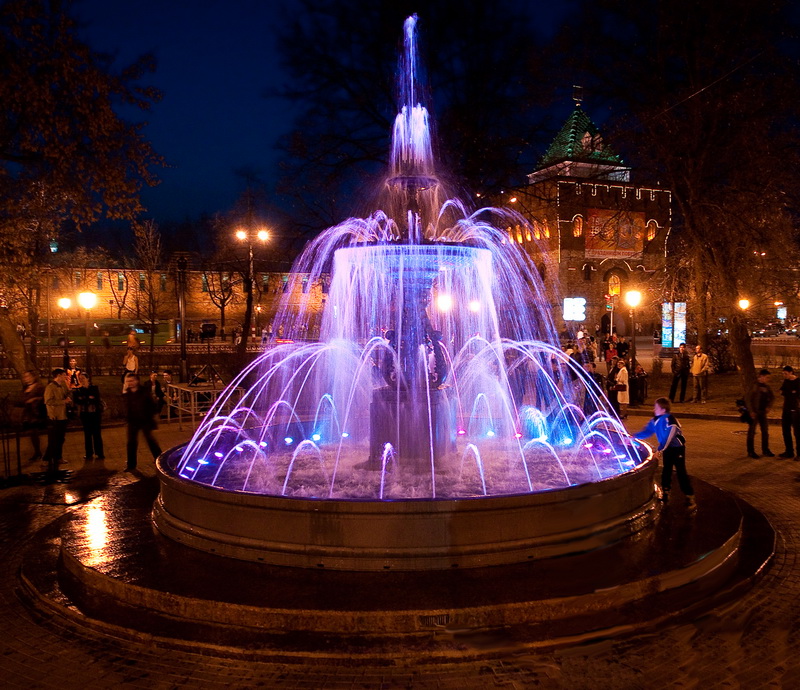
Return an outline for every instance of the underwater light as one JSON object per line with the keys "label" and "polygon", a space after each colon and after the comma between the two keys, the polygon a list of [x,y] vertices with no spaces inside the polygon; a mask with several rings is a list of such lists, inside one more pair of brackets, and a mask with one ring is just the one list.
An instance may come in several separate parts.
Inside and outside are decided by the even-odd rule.
{"label": "underwater light", "polygon": [[235,449],[238,452],[243,452],[244,450],[245,449],[241,446],[236,446]]}
{"label": "underwater light", "polygon": [[493,430],[489,430],[486,435],[488,436],[486,437],[493,437],[495,436],[495,432]]}
{"label": "underwater light", "polygon": [[523,437],[522,433],[518,432],[517,431],[514,435],[514,437],[518,439]]}
{"label": "underwater light", "polygon": [[464,435],[467,433],[465,429],[459,429],[457,432],[458,435]]}
{"label": "underwater light", "polygon": [[[215,457],[219,458],[223,458],[224,457],[223,453],[222,453],[218,451],[214,453]],[[199,462],[203,464],[207,464],[205,461],[201,460]]]}
{"label": "underwater light", "polygon": [[568,445],[572,443],[573,441],[573,439],[566,437],[562,439],[561,442],[564,445]]}
{"label": "underwater light", "polygon": [[344,432],[341,434],[342,438],[347,438],[349,437],[349,433],[345,432]]}
{"label": "underwater light", "polygon": [[439,310],[443,312],[447,312],[451,310],[454,304],[452,296],[445,294],[440,294],[437,299],[437,306]]}
{"label": "underwater light", "polygon": [[[207,460],[203,459],[199,459],[198,462],[198,464],[203,465],[208,465],[209,463]],[[220,457],[222,457],[221,454]]]}
{"label": "underwater light", "polygon": [[293,443],[294,439],[292,437],[288,437],[288,436],[284,438],[284,440],[287,445],[291,445]]}
{"label": "underwater light", "polygon": [[260,443],[259,441],[259,446],[263,448],[267,447],[267,443],[263,441],[261,441]]}
{"label": "underwater light", "polygon": [[468,305],[469,310],[472,312],[476,313],[480,311],[481,305],[480,301],[476,300],[471,300]]}
{"label": "underwater light", "polygon": [[313,434],[312,437],[311,437],[313,441],[317,442],[321,440],[321,435],[319,434]]}

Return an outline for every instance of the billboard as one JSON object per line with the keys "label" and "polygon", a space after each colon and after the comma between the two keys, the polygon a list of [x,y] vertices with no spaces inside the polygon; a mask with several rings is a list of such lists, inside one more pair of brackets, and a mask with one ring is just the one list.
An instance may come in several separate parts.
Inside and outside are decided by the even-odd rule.
{"label": "billboard", "polygon": [[644,243],[645,229],[645,212],[636,212],[589,208],[587,212],[587,230],[585,244],[585,257],[590,258],[634,258],[642,255]]}
{"label": "billboard", "polygon": [[661,343],[664,348],[676,348],[682,343],[686,343],[686,302],[666,302],[662,304],[662,316]]}

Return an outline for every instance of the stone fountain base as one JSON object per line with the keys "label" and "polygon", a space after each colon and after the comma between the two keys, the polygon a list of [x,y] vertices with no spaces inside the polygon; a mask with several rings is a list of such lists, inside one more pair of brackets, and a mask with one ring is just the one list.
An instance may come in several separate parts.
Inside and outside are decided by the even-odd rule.
{"label": "stone fountain base", "polygon": [[171,646],[225,645],[226,654],[303,660],[368,659],[401,663],[484,657],[639,632],[698,614],[742,593],[763,572],[773,553],[774,533],[761,514],[729,494],[696,480],[698,511],[687,511],[677,495],[646,528],[605,548],[559,557],[494,567],[424,571],[351,572],[276,566],[227,558],[184,546],[153,529],[151,514],[159,486],[149,479],[126,486],[78,509],[41,534],[30,544],[21,575],[24,594],[37,605],[103,632]]}
{"label": "stone fountain base", "polygon": [[183,479],[171,467],[168,451],[157,462],[161,487],[152,518],[160,533],[190,547],[233,558],[290,567],[362,571],[404,570],[411,571],[475,568],[533,561],[603,548],[639,531],[651,522],[655,511],[654,484],[655,460],[649,459],[630,472],[597,482],[555,491],[474,499],[442,500],[362,501],[302,499],[230,492]]}

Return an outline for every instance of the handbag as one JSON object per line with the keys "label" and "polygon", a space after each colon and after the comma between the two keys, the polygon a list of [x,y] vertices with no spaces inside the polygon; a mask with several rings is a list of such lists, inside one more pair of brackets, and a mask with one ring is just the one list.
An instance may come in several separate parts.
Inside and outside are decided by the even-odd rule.
{"label": "handbag", "polygon": [[622,392],[627,390],[627,386],[624,384],[616,384],[610,389],[613,391]]}

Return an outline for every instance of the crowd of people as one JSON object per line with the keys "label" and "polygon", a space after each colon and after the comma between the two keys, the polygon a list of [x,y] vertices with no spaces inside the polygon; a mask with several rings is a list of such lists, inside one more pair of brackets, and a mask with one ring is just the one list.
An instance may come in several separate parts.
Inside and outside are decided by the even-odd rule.
{"label": "crowd of people", "polygon": [[[63,446],[68,425],[71,419],[79,419],[84,434],[84,461],[105,460],[102,432],[102,416],[106,406],[98,386],[93,383],[90,375],[81,370],[74,357],[67,368],[54,369],[46,386],[42,384],[37,373],[31,369],[22,374],[23,387],[20,402],[22,427],[30,438],[33,453],[29,461],[43,461],[46,480],[56,478],[59,473],[59,466],[63,461]],[[153,432],[167,402],[167,387],[172,379],[171,371],[152,371],[143,383],[137,370],[127,369],[123,378],[122,399],[125,405],[127,425],[127,470],[136,470],[139,434],[143,435],[150,451],[155,459],[162,452]],[[46,446],[42,449],[42,435],[46,435]]]}

